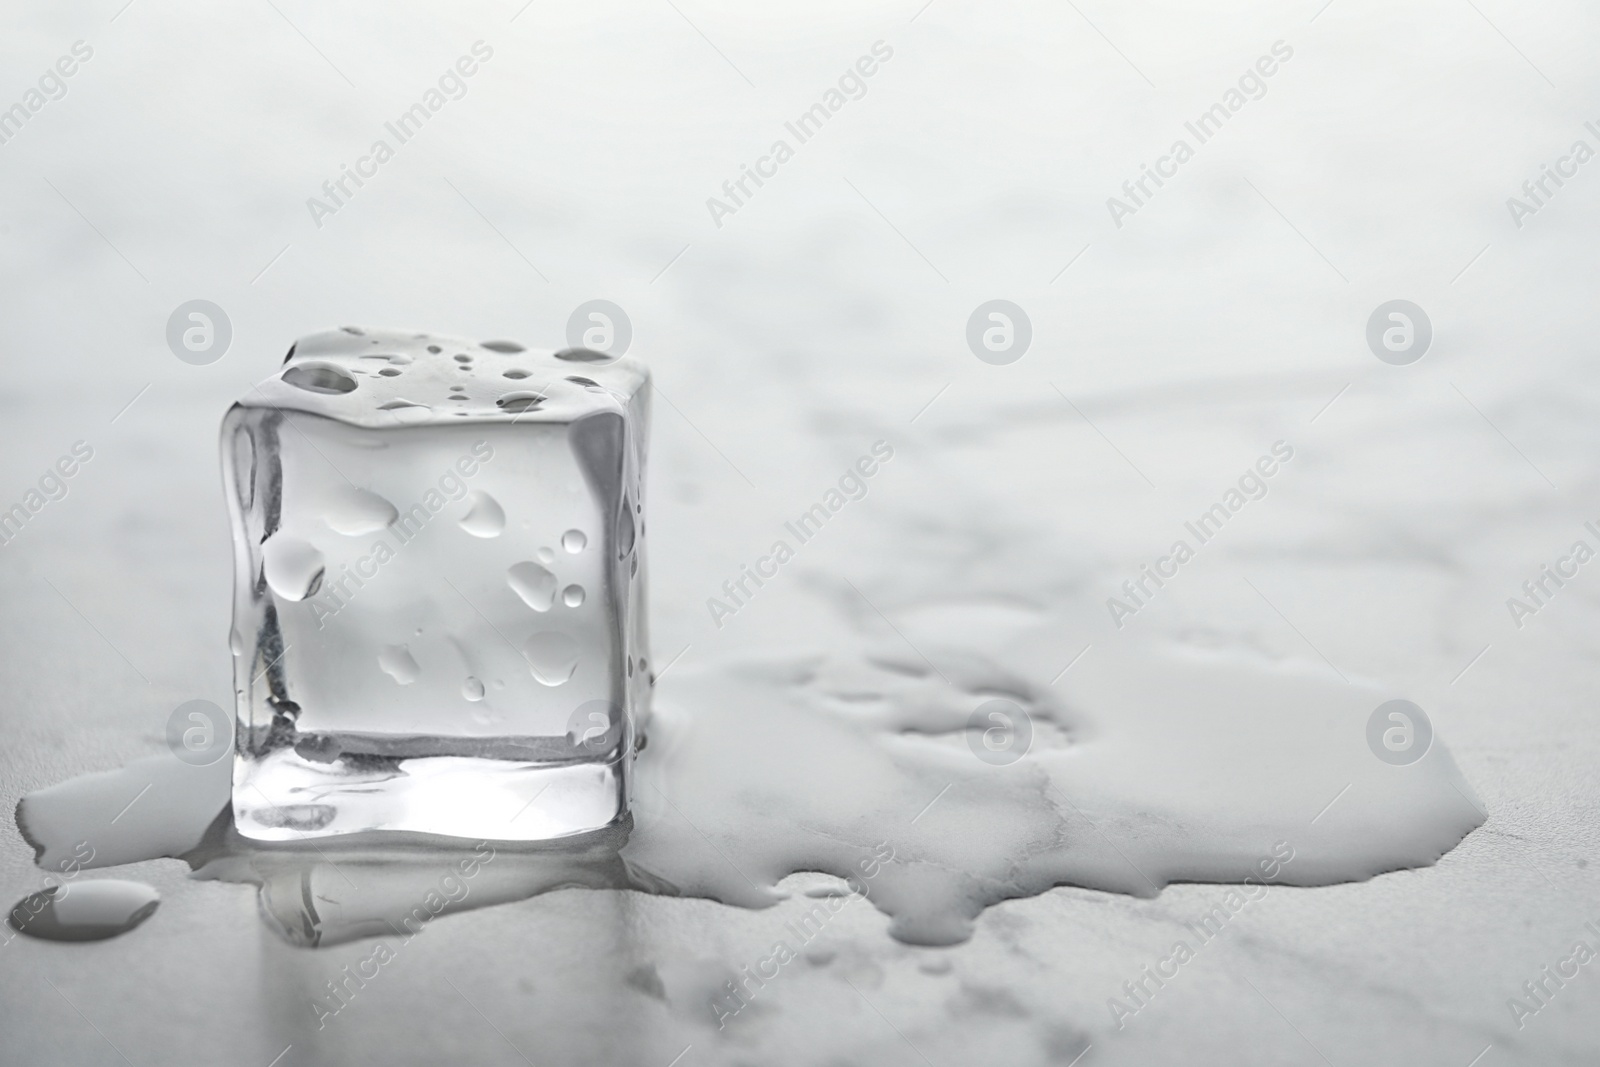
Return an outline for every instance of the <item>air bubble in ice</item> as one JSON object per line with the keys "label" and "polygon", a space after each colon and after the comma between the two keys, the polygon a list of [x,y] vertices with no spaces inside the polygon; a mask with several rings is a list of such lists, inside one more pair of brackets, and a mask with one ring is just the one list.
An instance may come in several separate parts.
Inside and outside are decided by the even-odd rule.
{"label": "air bubble in ice", "polygon": [[269,539],[263,547],[263,572],[267,583],[274,593],[285,600],[297,602],[315,594],[320,587],[325,569],[324,559],[318,550],[306,541],[279,533]]}
{"label": "air bubble in ice", "polygon": [[355,379],[341,370],[327,364],[305,364],[288,367],[281,375],[282,381],[308,391],[321,394],[345,394],[358,388]]}
{"label": "air bubble in ice", "polygon": [[383,671],[391,676],[397,684],[406,685],[415,682],[421,673],[421,668],[413,656],[405,645],[388,645],[381,650],[378,657],[379,665]]}
{"label": "air bubble in ice", "polygon": [[572,637],[556,631],[541,631],[533,635],[524,642],[523,651],[535,679],[546,686],[558,686],[569,680],[577,665],[579,654],[579,647]]}
{"label": "air bubble in ice", "polygon": [[328,525],[338,533],[349,536],[357,536],[378,531],[386,527],[398,518],[398,511],[390,502],[378,495],[366,490],[352,488],[338,496],[329,507],[325,519]]}
{"label": "air bubble in ice", "polygon": [[507,580],[510,587],[529,607],[538,612],[545,612],[551,609],[557,585],[556,576],[539,564],[529,561],[514,564],[507,572]]}
{"label": "air bubble in ice", "polygon": [[575,554],[580,552],[587,546],[587,536],[579,529],[569,529],[562,536],[561,542],[564,549],[569,553]]}
{"label": "air bubble in ice", "polygon": [[495,499],[486,492],[474,489],[469,495],[469,509],[459,520],[460,527],[470,535],[480,538],[496,538],[505,528],[506,517],[503,509]]}
{"label": "air bubble in ice", "polygon": [[585,600],[585,591],[581,585],[573,584],[564,588],[562,596],[563,602],[569,607],[579,607]]}
{"label": "air bubble in ice", "polygon": [[465,699],[472,702],[479,702],[485,698],[485,686],[477,677],[468,676],[463,683],[462,694]]}

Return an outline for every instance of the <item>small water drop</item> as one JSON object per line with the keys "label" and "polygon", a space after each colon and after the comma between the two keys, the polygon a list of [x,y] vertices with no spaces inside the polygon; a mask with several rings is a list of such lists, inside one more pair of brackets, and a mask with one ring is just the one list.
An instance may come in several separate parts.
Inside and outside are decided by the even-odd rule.
{"label": "small water drop", "polygon": [[476,489],[469,494],[470,508],[459,520],[460,527],[470,535],[480,538],[496,538],[504,529],[506,521],[504,510],[495,499],[486,492]]}
{"label": "small water drop", "polygon": [[636,536],[635,515],[630,499],[625,495],[623,501],[623,505],[617,517],[616,530],[616,539],[619,559],[626,558],[633,550]]}
{"label": "small water drop", "polygon": [[432,414],[432,410],[429,405],[402,398],[397,398],[378,406],[378,410],[390,412],[397,421],[413,423],[428,421]]}
{"label": "small water drop", "polygon": [[614,362],[616,357],[611,356],[601,352],[583,348],[574,348],[554,352],[554,358],[565,361],[602,364]]}
{"label": "small water drop", "polygon": [[544,685],[554,687],[565,683],[573,674],[579,658],[579,647],[574,639],[563,633],[555,631],[542,631],[533,635],[524,642],[523,651],[535,679]]}
{"label": "small water drop", "polygon": [[324,559],[318,550],[306,541],[279,533],[269,539],[263,549],[263,572],[267,583],[274,593],[288,601],[297,602],[315,594],[320,587],[325,569]]}
{"label": "small water drop", "polygon": [[119,935],[137,927],[157,909],[160,898],[155,889],[142,883],[112,879],[96,879],[49,887],[24,898],[9,911],[8,922],[16,931],[41,939],[76,942],[101,940]]}
{"label": "small water drop", "polygon": [[322,394],[345,394],[357,389],[357,380],[338,368],[324,364],[302,364],[289,367],[282,373],[281,378],[286,383],[311,392]]}
{"label": "small water drop", "polygon": [[564,549],[569,553],[576,554],[582,551],[587,545],[587,537],[581,530],[569,529],[562,536],[561,542]]}
{"label": "small water drop", "polygon": [[481,343],[481,347],[493,351],[503,353],[518,353],[524,351],[525,347],[517,342],[505,340],[490,340]]}
{"label": "small water drop", "polygon": [[538,549],[536,554],[539,560],[545,564],[549,564],[553,562],[555,558],[555,551],[547,546],[543,546]]}
{"label": "small water drop", "polygon": [[352,488],[338,496],[330,506],[325,517],[327,524],[338,533],[348,536],[357,536],[382,530],[398,518],[398,511],[389,501],[370,491]]}
{"label": "small water drop", "polygon": [[569,607],[578,607],[583,603],[586,595],[583,586],[573,583],[565,588],[562,595],[563,602]]}
{"label": "small water drop", "polygon": [[229,638],[230,650],[234,656],[244,655],[245,647],[243,638],[237,629],[231,629]]}
{"label": "small water drop", "polygon": [[383,368],[378,372],[380,376],[391,377],[395,377],[401,375],[401,370],[390,367],[388,368]]}
{"label": "small water drop", "polygon": [[516,391],[504,395],[497,402],[498,406],[503,410],[510,413],[520,413],[532,410],[537,410],[543,403],[546,398],[543,393],[531,391]]}
{"label": "small water drop", "polygon": [[483,700],[485,696],[485,686],[477,677],[468,676],[464,681],[462,690],[463,696],[467,701],[476,702]]}
{"label": "small water drop", "polygon": [[464,354],[458,354],[453,357],[457,363],[464,364],[471,364],[471,356]]}
{"label": "small water drop", "polygon": [[433,354],[438,354],[442,352],[442,349],[437,345],[427,345],[427,351]]}
{"label": "small water drop", "polygon": [[405,645],[388,645],[380,651],[378,658],[379,665],[383,671],[391,676],[398,685],[406,685],[414,683],[421,674],[421,668]]}
{"label": "small water drop", "polygon": [[529,561],[514,564],[507,572],[507,580],[510,587],[529,607],[538,612],[547,612],[552,606],[558,582],[551,572],[539,564]]}
{"label": "small water drop", "polygon": [[503,372],[503,377],[514,380],[520,380],[528,378],[531,372],[519,368],[515,368]]}

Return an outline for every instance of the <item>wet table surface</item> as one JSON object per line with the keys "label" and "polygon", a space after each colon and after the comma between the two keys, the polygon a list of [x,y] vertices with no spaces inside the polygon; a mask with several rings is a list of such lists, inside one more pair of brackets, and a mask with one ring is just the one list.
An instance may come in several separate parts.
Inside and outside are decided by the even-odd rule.
{"label": "wet table surface", "polygon": [[[215,445],[222,411],[277,366],[290,338],[341,322],[408,326],[559,347],[573,308],[598,296],[623,306],[658,385],[648,501],[655,656],[691,667],[733,652],[895,637],[880,621],[839,608],[842,575],[892,616],[951,605],[981,628],[1026,575],[1037,599],[1084,608],[1044,679],[1084,647],[1119,640],[1103,602],[1275,439],[1293,440],[1304,462],[1129,624],[1375,678],[1426,708],[1489,818],[1435,866],[1322,889],[1277,889],[1244,911],[1119,1028],[1109,1008],[1225,890],[1178,884],[1152,900],[1064,887],[988,909],[965,944],[929,949],[891,939],[886,915],[856,903],[720,1030],[701,996],[707,976],[762,958],[808,905],[805,875],[764,911],[622,890],[569,889],[444,917],[376,965],[370,940],[309,950],[271,931],[251,885],[198,879],[170,858],[92,872],[153,885],[161,907],[131,934],[85,945],[13,937],[0,948],[0,1024],[9,1063],[354,1063],[727,1063],[1585,1063],[1596,1056],[1591,966],[1559,985],[1542,973],[1596,942],[1594,692],[1600,599],[1572,547],[1594,536],[1600,384],[1588,353],[1596,203],[1584,169],[1518,220],[1505,201],[1584,138],[1594,14],[1437,9],[1032,9],[990,14],[942,3],[739,14],[715,8],[632,7],[585,14],[489,4],[378,19],[290,4],[229,12],[146,4],[6,17],[12,99],[82,39],[93,52],[0,151],[9,322],[1,390],[0,506],[10,508],[80,441],[94,454],[0,551],[3,799],[162,751],[167,715],[191,698],[229,705],[230,548]],[[892,439],[904,464],[721,627],[705,602],[872,442]],[[1294,52],[1170,178],[1115,221],[1105,204],[1281,40]],[[481,39],[493,56],[332,213],[306,206]],[[230,351],[208,367],[178,361],[162,336],[171,309],[195,297],[216,301],[232,320]],[[1400,297],[1426,308],[1434,339],[1420,363],[1385,365],[1365,344],[1372,309]],[[964,337],[970,310],[1000,296],[1027,310],[1032,348],[1007,367],[977,360]],[[880,41],[893,50],[811,139],[786,129]],[[15,902],[46,883],[13,822],[0,845],[0,894]],[[726,213],[707,206],[780,138],[795,150]],[[312,1006],[349,968],[373,974],[334,1016]],[[1577,575],[1527,594],[1547,564]]]}

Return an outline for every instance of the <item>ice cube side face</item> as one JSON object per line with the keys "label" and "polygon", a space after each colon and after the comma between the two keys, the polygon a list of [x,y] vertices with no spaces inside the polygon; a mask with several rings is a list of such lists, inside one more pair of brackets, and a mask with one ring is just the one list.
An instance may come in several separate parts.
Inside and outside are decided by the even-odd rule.
{"label": "ice cube side face", "polygon": [[403,831],[494,840],[540,840],[585,832],[616,823],[628,812],[633,754],[647,717],[651,682],[646,633],[643,491],[649,375],[633,361],[600,362],[586,353],[540,353],[423,335],[343,330],[298,341],[279,376],[230,410],[222,427],[224,474],[235,540],[234,658],[238,712],[232,807],[238,831],[251,839],[286,840],[364,831]]}

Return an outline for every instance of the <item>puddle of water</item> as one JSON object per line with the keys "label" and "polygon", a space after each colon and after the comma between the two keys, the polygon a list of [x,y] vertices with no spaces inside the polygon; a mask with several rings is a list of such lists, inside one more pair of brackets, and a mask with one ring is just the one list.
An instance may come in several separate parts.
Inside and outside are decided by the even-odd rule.
{"label": "puddle of water", "polygon": [[[1366,722],[1376,706],[1395,695],[1371,684],[1338,682],[1321,667],[1133,640],[1092,650],[1052,687],[1005,663],[1034,661],[1027,639],[1010,639],[1001,651],[938,653],[938,668],[907,651],[873,650],[829,656],[749,658],[676,671],[659,689],[649,746],[638,761],[632,819],[605,832],[531,846],[376,834],[266,847],[235,835],[228,813],[230,761],[196,769],[164,755],[39,790],[19,803],[18,822],[43,868],[54,869],[87,840],[96,868],[164,856],[184,859],[200,878],[257,884],[264,918],[283,939],[305,947],[415,931],[440,916],[574,886],[700,897],[756,909],[786,897],[777,885],[795,872],[820,872],[861,883],[900,941],[924,945],[958,944],[987,906],[1065,885],[1149,897],[1174,881],[1328,885],[1433,863],[1483,820],[1478,803],[1440,740],[1408,767],[1384,763],[1367,748]],[[973,710],[1001,700],[1029,735],[1026,753],[1013,758],[983,745],[990,719],[971,727]]]}
{"label": "puddle of water", "polygon": [[80,881],[49,887],[26,897],[13,906],[8,916],[9,926],[21,933],[39,939],[70,942],[96,941],[118,936],[137,927],[153,914],[159,905],[159,895],[152,887],[133,881],[105,879]]}

